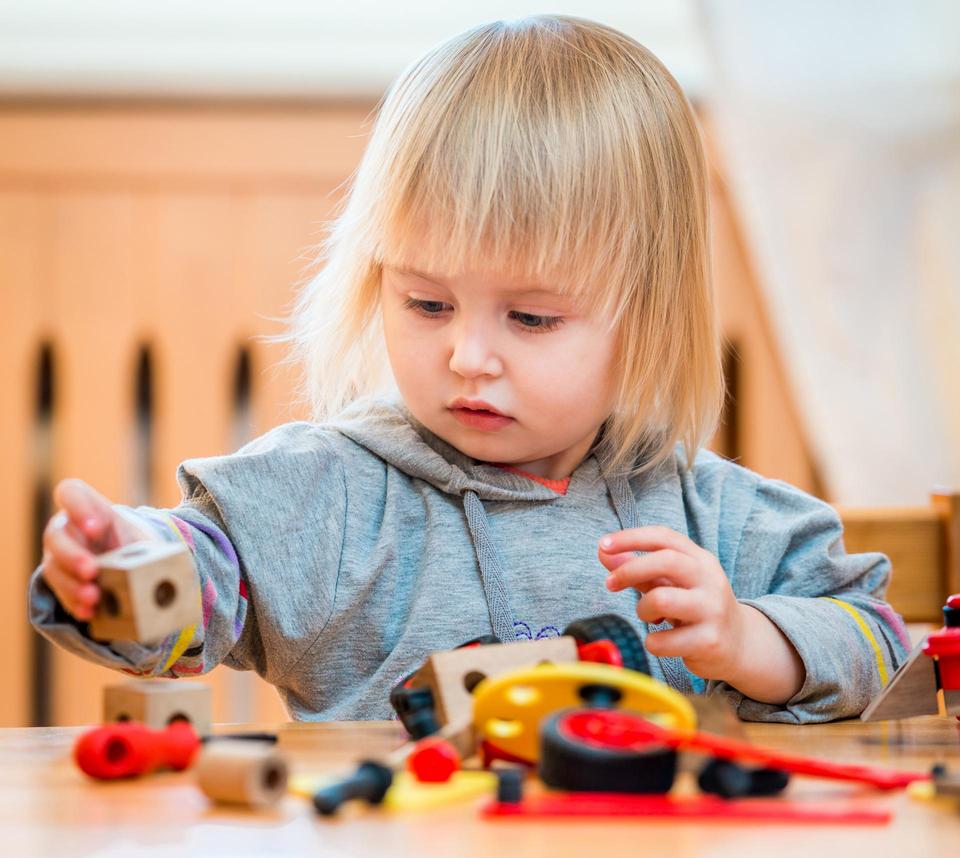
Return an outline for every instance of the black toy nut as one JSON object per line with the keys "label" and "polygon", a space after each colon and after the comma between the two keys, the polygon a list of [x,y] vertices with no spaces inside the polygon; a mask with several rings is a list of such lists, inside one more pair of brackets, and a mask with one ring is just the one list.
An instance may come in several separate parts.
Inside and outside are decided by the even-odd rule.
{"label": "black toy nut", "polygon": [[787,772],[778,769],[766,768],[748,768],[729,760],[721,759],[710,759],[702,768],[698,777],[698,784],[702,792],[716,795],[726,799],[776,795],[783,791],[789,783],[789,776]]}
{"label": "black toy nut", "polygon": [[503,768],[497,771],[497,801],[503,803],[518,804],[522,802],[523,797],[525,772],[518,768]]}

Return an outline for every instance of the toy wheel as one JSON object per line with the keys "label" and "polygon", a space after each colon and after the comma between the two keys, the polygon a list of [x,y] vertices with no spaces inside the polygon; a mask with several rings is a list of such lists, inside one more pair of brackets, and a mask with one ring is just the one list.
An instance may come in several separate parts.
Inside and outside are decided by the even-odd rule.
{"label": "toy wheel", "polygon": [[582,662],[547,664],[514,670],[485,679],[474,691],[474,722],[478,735],[498,750],[529,762],[537,761],[539,753],[539,725],[548,717],[559,711],[599,702],[644,717],[675,729],[692,730],[696,724],[696,716],[691,704],[683,695],[647,675],[607,665]]}
{"label": "toy wheel", "polygon": [[540,778],[547,785],[556,789],[584,792],[667,793],[673,785],[677,766],[677,752],[669,747],[654,744],[639,750],[618,745],[615,731],[602,743],[597,743],[597,735],[582,735],[582,710],[570,710],[557,713],[546,720],[542,726],[539,771]]}
{"label": "toy wheel", "polygon": [[632,624],[624,618],[614,614],[605,614],[572,621],[565,629],[563,634],[574,637],[579,645],[591,643],[602,640],[610,640],[619,650],[625,668],[649,674],[649,668],[646,651]]}
{"label": "toy wheel", "polygon": [[496,634],[484,634],[459,645],[456,649],[466,648],[474,646],[498,644],[502,643],[501,639]]}

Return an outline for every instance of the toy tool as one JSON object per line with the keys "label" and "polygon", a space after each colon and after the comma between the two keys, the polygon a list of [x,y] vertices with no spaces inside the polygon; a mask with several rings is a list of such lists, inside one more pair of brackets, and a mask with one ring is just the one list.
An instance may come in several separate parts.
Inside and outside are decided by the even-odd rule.
{"label": "toy tool", "polygon": [[364,799],[370,804],[376,805],[382,802],[393,781],[393,771],[388,767],[376,761],[363,761],[351,776],[322,788],[313,795],[313,803],[318,813],[325,816],[333,815],[344,802],[353,799]]}
{"label": "toy tool", "polygon": [[890,811],[843,802],[814,802],[762,799],[728,800],[707,796],[688,798],[676,798],[660,795],[633,795],[614,793],[552,793],[523,799],[518,802],[490,802],[480,811],[484,817],[626,817],[727,820],[753,820],[770,822],[886,824],[891,818]]}
{"label": "toy tool", "polygon": [[187,769],[202,743],[194,730],[187,722],[177,721],[162,730],[154,730],[135,722],[113,724],[93,729],[80,736],[74,747],[74,758],[79,768],[90,777],[103,780],[126,778],[147,774],[159,768]]}
{"label": "toy tool", "polygon": [[595,743],[599,748],[641,749],[652,744],[709,754],[722,759],[751,761],[756,764],[797,774],[862,783],[882,789],[903,788],[915,781],[929,779],[929,774],[891,770],[861,765],[841,764],[819,759],[790,754],[752,744],[744,741],[691,730],[673,728],[656,724],[633,713],[621,710],[582,709],[568,714],[561,727],[584,743]]}

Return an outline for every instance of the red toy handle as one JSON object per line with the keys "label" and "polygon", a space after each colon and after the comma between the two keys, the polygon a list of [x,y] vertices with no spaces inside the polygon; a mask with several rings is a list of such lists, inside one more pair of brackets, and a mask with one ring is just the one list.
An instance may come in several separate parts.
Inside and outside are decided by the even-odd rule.
{"label": "red toy handle", "polygon": [[860,765],[834,763],[829,761],[785,753],[746,742],[705,732],[677,730],[657,725],[637,715],[621,710],[592,709],[574,711],[557,725],[574,739],[603,748],[642,748],[653,743],[708,753],[721,759],[750,761],[766,767],[803,775],[863,783],[882,789],[904,788],[912,782],[930,779],[929,773],[913,773]]}
{"label": "red toy handle", "polygon": [[79,768],[90,777],[106,780],[143,775],[161,767],[183,770],[189,766],[200,745],[200,740],[190,723],[183,721],[176,721],[163,730],[153,730],[138,722],[122,722],[92,729],[79,737],[74,748],[74,759]]}

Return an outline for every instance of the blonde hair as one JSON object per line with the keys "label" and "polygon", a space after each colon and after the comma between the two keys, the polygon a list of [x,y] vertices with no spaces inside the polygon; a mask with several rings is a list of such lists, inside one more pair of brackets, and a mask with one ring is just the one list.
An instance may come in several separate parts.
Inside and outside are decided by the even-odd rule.
{"label": "blonde hair", "polygon": [[408,68],[387,93],[343,209],[328,231],[321,259],[325,266],[301,291],[292,318],[293,359],[303,363],[304,393],[317,419],[329,418],[356,397],[381,390],[390,379],[379,317],[380,278],[383,264],[409,267],[441,275],[472,269],[523,275],[572,295],[587,311],[609,317],[618,347],[616,399],[601,440],[607,468],[637,473],[664,462],[682,440],[689,463],[715,428],[723,397],[719,337],[709,266],[709,221],[704,158],[695,118],[679,84],[648,50],[622,33],[597,23],[564,16],[536,16],[480,26],[439,45]]}

